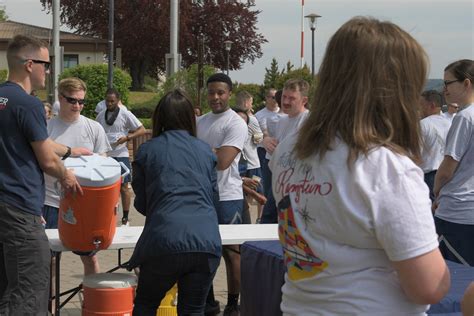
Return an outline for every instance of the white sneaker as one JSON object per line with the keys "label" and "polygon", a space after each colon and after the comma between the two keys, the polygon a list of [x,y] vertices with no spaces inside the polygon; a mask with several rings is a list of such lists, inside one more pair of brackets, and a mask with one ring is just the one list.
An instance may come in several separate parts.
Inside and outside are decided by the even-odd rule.
{"label": "white sneaker", "polygon": [[122,218],[122,222],[121,227],[128,227],[130,226],[129,222],[130,223],[129,219],[125,218]]}

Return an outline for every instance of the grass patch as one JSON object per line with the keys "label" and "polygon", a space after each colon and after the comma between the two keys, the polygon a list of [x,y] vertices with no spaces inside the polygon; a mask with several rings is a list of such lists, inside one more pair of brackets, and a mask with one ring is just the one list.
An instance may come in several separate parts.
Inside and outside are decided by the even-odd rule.
{"label": "grass patch", "polygon": [[151,92],[131,91],[129,95],[129,104],[127,105],[129,109],[141,108],[143,107],[150,108],[148,107],[154,108],[158,102],[160,97],[159,93]]}

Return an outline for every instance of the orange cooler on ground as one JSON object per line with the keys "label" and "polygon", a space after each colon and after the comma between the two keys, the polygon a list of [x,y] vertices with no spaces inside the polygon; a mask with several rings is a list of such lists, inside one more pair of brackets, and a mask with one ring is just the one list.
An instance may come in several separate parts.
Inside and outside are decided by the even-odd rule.
{"label": "orange cooler on ground", "polygon": [[100,273],[89,275],[84,277],[83,284],[83,297],[82,316],[96,316],[100,315],[117,316],[131,316],[133,309],[133,303],[137,281],[135,276],[130,274],[114,273]]}
{"label": "orange cooler on ground", "polygon": [[117,205],[120,196],[121,178],[121,168],[119,163],[112,158],[95,155],[70,158],[65,160],[65,167],[74,170],[75,175],[83,190],[84,195],[68,193],[61,197],[58,220],[58,227],[60,240],[67,248],[77,251],[89,251],[105,249],[111,244],[115,233]]}

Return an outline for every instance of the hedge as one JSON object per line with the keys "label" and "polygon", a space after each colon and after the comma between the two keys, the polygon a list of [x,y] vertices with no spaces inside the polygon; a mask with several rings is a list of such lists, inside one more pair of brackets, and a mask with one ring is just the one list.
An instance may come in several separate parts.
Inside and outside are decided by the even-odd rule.
{"label": "hedge", "polygon": [[[108,74],[108,66],[105,64],[94,64],[92,65],[79,65],[75,67],[66,69],[61,75],[60,79],[71,77],[77,77],[83,80],[87,84],[86,105],[81,114],[94,119],[96,115],[94,111],[97,103],[104,99],[107,88]],[[114,68],[113,75],[113,86],[121,95],[122,102],[126,105],[128,104],[129,92],[129,88],[131,84],[131,78],[129,74],[118,68]]]}

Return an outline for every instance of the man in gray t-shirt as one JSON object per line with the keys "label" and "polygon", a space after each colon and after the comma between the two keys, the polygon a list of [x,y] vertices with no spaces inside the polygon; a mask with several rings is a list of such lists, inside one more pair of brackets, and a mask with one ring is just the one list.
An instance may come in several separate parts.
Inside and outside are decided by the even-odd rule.
{"label": "man in gray t-shirt", "polygon": [[[58,87],[60,108],[57,116],[49,120],[47,129],[49,137],[54,140],[70,147],[84,147],[95,153],[102,154],[106,154],[111,148],[104,130],[100,124],[81,115],[81,112],[84,106],[84,100],[86,92],[86,85],[80,78],[67,78],[60,81]],[[60,198],[56,188],[55,179],[45,174],[46,195],[43,210],[43,216],[46,221],[46,228],[58,228],[58,215]],[[84,265],[84,274],[86,275],[99,272],[99,263],[94,253],[78,253]]]}

